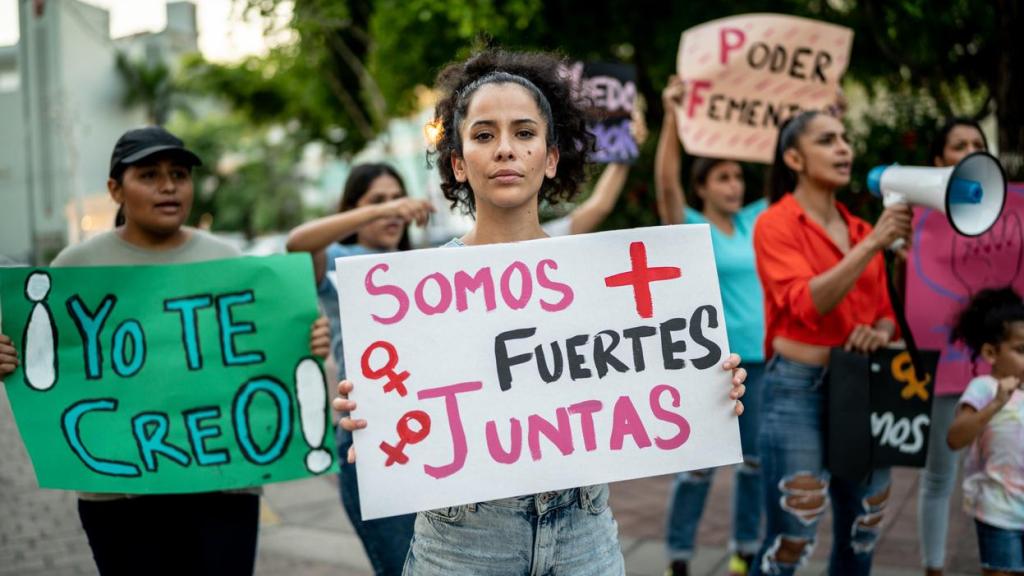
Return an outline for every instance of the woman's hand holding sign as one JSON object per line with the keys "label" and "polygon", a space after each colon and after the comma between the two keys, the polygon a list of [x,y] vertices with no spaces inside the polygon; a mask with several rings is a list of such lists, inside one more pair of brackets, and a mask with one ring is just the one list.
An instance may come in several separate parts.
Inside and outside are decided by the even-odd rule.
{"label": "woman's hand holding sign", "polygon": [[[339,395],[332,402],[333,409],[339,412],[346,413],[350,413],[355,410],[357,406],[355,401],[349,400],[348,395],[353,391],[353,383],[347,379],[339,382],[337,390]],[[350,415],[346,415],[339,420],[339,425],[344,429],[350,432],[361,429],[366,428],[367,424],[366,419],[353,419]],[[354,445],[348,450],[347,461],[354,464],[356,458]]]}
{"label": "woman's hand holding sign", "polygon": [[17,353],[10,338],[6,335],[0,334],[0,377],[3,377],[13,372],[18,365]]}
{"label": "woman's hand holding sign", "polygon": [[330,351],[330,328],[326,317],[320,316],[314,322],[311,328],[310,341],[310,350],[312,354],[320,358],[326,358]]}
{"label": "woman's hand holding sign", "polygon": [[740,398],[744,396],[746,391],[744,383],[747,377],[747,372],[745,368],[740,367],[741,359],[738,354],[732,353],[722,365],[723,370],[731,371],[733,376],[730,389],[729,398],[735,401],[735,412],[737,416],[742,415],[744,410],[744,406]]}
{"label": "woman's hand holding sign", "polygon": [[681,110],[684,105],[687,90],[686,83],[676,75],[671,75],[666,86],[662,92],[662,97],[664,113],[666,120],[670,115],[674,116],[677,110]]}

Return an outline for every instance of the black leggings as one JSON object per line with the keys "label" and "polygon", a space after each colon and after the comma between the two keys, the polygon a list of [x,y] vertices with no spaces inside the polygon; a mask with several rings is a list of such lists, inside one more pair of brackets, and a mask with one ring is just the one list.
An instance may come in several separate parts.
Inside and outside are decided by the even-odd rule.
{"label": "black leggings", "polygon": [[98,570],[102,576],[113,576],[141,574],[251,576],[254,569],[259,523],[259,495],[218,493],[171,495],[151,495],[106,501],[78,500],[79,515],[89,541]]}

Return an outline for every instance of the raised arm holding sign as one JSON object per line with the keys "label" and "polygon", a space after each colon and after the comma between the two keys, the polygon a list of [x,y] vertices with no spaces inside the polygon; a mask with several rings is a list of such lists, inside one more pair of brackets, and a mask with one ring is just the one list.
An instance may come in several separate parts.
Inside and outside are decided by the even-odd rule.
{"label": "raised arm holding sign", "polygon": [[[692,159],[689,200],[684,192],[681,174],[682,154],[676,126],[686,95],[686,85],[673,74],[662,94],[664,116],[655,158],[655,187],[659,216],[662,224],[697,223],[709,225],[725,313],[729,320],[729,348],[741,354],[749,376],[746,386],[751,390],[740,424],[744,462],[736,471],[731,547],[730,570],[741,572],[749,567],[759,544],[763,492],[759,462],[760,387],[764,364],[764,312],[761,286],[757,277],[752,241],[755,222],[767,206],[766,200],[760,199],[744,206],[745,180],[741,163],[725,158],[696,157]],[[670,496],[666,539],[671,574],[686,574],[696,548],[696,536],[714,470],[700,470],[678,474]]]}
{"label": "raised arm holding sign", "polygon": [[[487,51],[440,72],[437,117],[444,129],[435,151],[446,197],[476,212],[475,228],[451,246],[481,246],[372,258],[338,261],[342,315],[353,339],[345,345],[350,365],[360,365],[358,386],[342,381],[335,407],[358,414],[341,425],[356,431],[364,513],[376,516],[420,509],[405,573],[496,574],[545,572],[556,566],[567,573],[620,575],[625,571],[604,485],[575,486],[639,474],[647,455],[667,467],[695,431],[676,410],[687,400],[674,385],[661,379],[633,378],[674,366],[704,383],[720,383],[705,399],[728,440],[703,458],[721,463],[736,459],[735,424],[730,422],[745,374],[728,375],[738,361],[714,337],[722,325],[716,293],[704,291],[682,311],[665,293],[690,278],[666,241],[675,231],[650,232],[661,237],[612,233],[592,237],[600,252],[587,251],[587,240],[580,237],[533,243],[503,244],[543,238],[536,210],[538,199],[557,200],[576,192],[592,141],[554,56]],[[549,554],[531,555],[537,537],[545,540]],[[603,301],[618,316],[601,320]],[[686,466],[679,453],[673,465]]]}

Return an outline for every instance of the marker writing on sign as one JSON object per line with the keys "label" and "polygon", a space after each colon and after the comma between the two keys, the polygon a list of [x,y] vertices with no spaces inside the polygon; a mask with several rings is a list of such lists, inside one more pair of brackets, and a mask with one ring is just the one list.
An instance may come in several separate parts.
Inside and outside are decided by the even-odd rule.
{"label": "marker writing on sign", "polygon": [[[385,393],[396,391],[402,398],[408,394],[405,384],[410,375],[409,371],[395,372],[394,370],[398,362],[398,354],[393,344],[386,341],[376,341],[366,348],[361,357],[361,365],[362,373],[367,379],[376,380],[384,378],[388,379],[382,388]],[[370,365],[371,359],[375,350],[382,350],[387,358],[383,366],[374,369]]]}
{"label": "marker writing on sign", "polygon": [[[590,452],[599,449],[596,429],[611,430],[604,444],[611,451],[623,450],[627,436],[638,449],[656,448],[665,451],[677,449],[689,439],[691,429],[689,422],[679,413],[666,407],[663,399],[667,394],[671,408],[680,408],[682,397],[676,388],[666,384],[653,386],[648,397],[648,409],[656,420],[673,425],[677,431],[674,435],[666,437],[657,436],[652,439],[636,407],[629,396],[623,395],[616,400],[609,416],[602,401],[593,399],[554,409],[554,422],[539,414],[526,416],[526,439],[531,459],[537,461],[543,459],[542,436],[562,455],[573,454],[580,439],[585,451]],[[443,399],[453,451],[451,461],[441,466],[426,464],[422,467],[426,474],[436,479],[449,477],[462,469],[468,456],[468,444],[459,405],[459,396],[480,391],[483,387],[482,382],[466,382],[420,391],[417,395],[419,399]],[[522,420],[510,417],[509,423],[510,433],[506,449],[499,438],[497,421],[491,420],[485,424],[488,455],[495,463],[512,464],[520,459],[524,437]],[[595,417],[611,418],[611,426],[596,426]],[[578,426],[574,428],[571,416],[577,416]]]}
{"label": "marker writing on sign", "polygon": [[[523,351],[520,341],[530,339],[536,334],[537,328],[522,328],[503,332],[495,337],[495,363],[499,387],[505,392],[512,387],[514,366],[531,364],[532,369],[525,374],[528,379],[537,374],[546,384],[558,381],[566,375],[573,381],[591,378],[603,378],[613,370],[617,373],[635,372],[640,373],[647,369],[648,361],[644,341],[656,337],[661,367],[667,370],[681,370],[687,366],[687,361],[678,355],[688,352],[687,339],[678,337],[676,333],[688,331],[689,341],[698,346],[700,355],[689,359],[690,364],[697,370],[705,370],[717,365],[722,356],[722,348],[704,333],[719,328],[719,312],[714,306],[704,305],[696,308],[689,318],[672,318],[655,325],[641,325],[618,330],[610,329],[591,334],[580,334],[564,340],[545,343],[528,343]],[[625,341],[629,342],[627,351],[616,352],[620,345],[626,349]],[[515,353],[509,349],[513,346],[523,352]]]}
{"label": "marker writing on sign", "polygon": [[[189,443],[189,450],[168,441],[173,419],[168,413],[154,410],[137,413],[131,419],[130,434],[135,438],[142,466],[146,472],[156,473],[159,468],[159,456],[185,467],[195,464],[200,467],[221,465],[230,462],[229,451],[209,448],[208,442],[224,436],[223,427],[233,428],[237,446],[245,459],[256,465],[268,465],[280,459],[286,452],[291,440],[295,407],[291,395],[282,383],[269,376],[259,376],[244,383],[236,393],[226,423],[218,405],[200,406],[182,412],[181,418]],[[71,450],[87,468],[97,473],[110,476],[134,477],[142,475],[142,469],[135,463],[107,459],[90,451],[86,439],[81,432],[83,419],[100,417],[104,413],[118,411],[119,401],[113,398],[92,398],[77,401],[65,410],[60,421],[62,431]],[[256,442],[250,413],[252,404],[259,395],[269,399],[274,411],[273,421],[270,426],[260,423],[260,432],[271,431],[270,440],[262,446]],[[113,426],[105,426],[106,433],[117,433]]]}
{"label": "marker writing on sign", "polygon": [[[752,43],[746,53],[746,61],[753,70],[766,70],[773,73],[785,73],[794,79],[816,81],[823,84],[827,82],[824,71],[831,66],[833,58],[829,52],[802,46],[790,49],[781,44],[771,45],[765,42],[760,41]],[[746,44],[746,34],[738,28],[723,27],[720,31],[719,55],[721,64],[727,64],[731,53],[742,49]],[[813,54],[813,65],[808,59]]]}
{"label": "marker writing on sign", "polygon": [[[199,295],[168,299],[163,304],[164,311],[178,314],[181,325],[181,335],[186,365],[191,372],[203,368],[203,357],[199,337],[199,310],[213,305],[220,336],[219,341],[222,365],[227,366],[239,366],[263,363],[266,358],[262,351],[239,351],[236,342],[238,336],[255,333],[257,327],[251,322],[236,321],[232,311],[237,306],[254,303],[255,297],[251,290],[216,295]],[[104,348],[101,336],[116,307],[117,297],[111,294],[104,296],[92,310],[76,293],[67,299],[66,308],[81,337],[86,379],[98,380],[103,378]],[[116,375],[127,378],[137,375],[145,365],[147,350],[145,332],[140,320],[129,318],[121,322],[115,329],[111,337],[111,364]]]}
{"label": "marker writing on sign", "polygon": [[909,417],[896,418],[892,412],[885,412],[881,414],[871,412],[871,422],[872,436],[878,440],[880,446],[888,446],[898,449],[901,453],[914,454],[920,452],[924,444],[930,422],[929,416],[925,414],[918,414],[912,421]]}
{"label": "marker writing on sign", "polygon": [[[789,46],[758,41],[748,43],[746,33],[739,28],[723,27],[719,30],[719,63],[735,68],[737,58],[742,57],[746,72],[766,72],[793,80],[805,81],[809,86],[819,86],[827,83],[834,59],[829,51],[806,46]],[[752,127],[779,127],[783,121],[801,110],[801,105],[796,101],[774,97],[772,89],[761,90],[766,96],[755,98],[737,98],[723,93],[714,93],[716,83],[707,79],[697,79],[691,82],[686,105],[686,116],[692,119],[702,110],[705,117],[716,122],[740,124]],[[775,81],[773,85],[780,86],[785,83]]]}
{"label": "marker writing on sign", "polygon": [[[482,267],[472,273],[460,270],[450,278],[440,272],[431,273],[419,280],[412,292],[416,310],[425,316],[437,315],[451,312],[464,312],[470,308],[470,295],[480,293],[477,302],[482,298],[484,308],[488,311],[496,310],[498,293],[506,307],[513,310],[523,309],[530,303],[534,295],[534,284],[548,293],[539,300],[540,307],[547,312],[556,312],[569,308],[574,298],[573,291],[567,284],[553,280],[548,270],[555,271],[559,265],[552,259],[541,259],[532,268],[522,261],[511,262],[497,277],[491,267]],[[394,311],[389,317],[371,313],[373,320],[378,323],[387,325],[400,322],[411,309],[409,291],[396,284],[384,283],[382,276],[390,270],[389,264],[380,263],[370,268],[366,274],[364,283],[367,294],[376,297],[387,297],[394,301]],[[428,294],[436,294],[436,301],[429,301]]]}
{"label": "marker writing on sign", "polygon": [[[395,463],[404,464],[408,463],[408,458],[404,453],[404,447],[408,444],[415,444],[426,438],[430,434],[431,422],[428,414],[420,410],[414,410],[406,413],[395,426],[400,440],[394,445],[382,441],[379,448],[388,456],[385,462],[386,467]],[[417,428],[413,429],[410,424],[415,423]]]}

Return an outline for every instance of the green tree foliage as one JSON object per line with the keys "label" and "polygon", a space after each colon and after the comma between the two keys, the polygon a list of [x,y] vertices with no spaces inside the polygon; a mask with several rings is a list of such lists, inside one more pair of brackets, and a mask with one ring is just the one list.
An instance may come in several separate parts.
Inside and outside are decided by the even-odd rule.
{"label": "green tree foliage", "polygon": [[243,114],[223,115],[209,115],[199,118],[180,115],[172,119],[170,129],[181,137],[205,163],[194,172],[195,198],[190,223],[194,225],[212,217],[212,229],[219,231],[240,231],[249,239],[264,233],[289,229],[304,221],[310,214],[305,213],[301,201],[302,178],[297,173],[303,140],[280,126],[268,128],[254,127]]}
{"label": "green tree foliage", "polygon": [[[968,0],[726,0],[719,2],[665,2],[657,0],[607,0],[597,3],[574,0],[305,0],[295,3],[289,27],[297,34],[296,43],[275,49],[268,58],[252,59],[235,66],[193,66],[195,84],[222,96],[256,122],[300,121],[302,135],[333,142],[342,153],[356,151],[392,116],[404,114],[416,107],[419,87],[429,86],[444,63],[463,57],[483,43],[518,49],[556,49],[580,60],[621,60],[638,66],[638,89],[648,103],[648,125],[656,130],[661,120],[660,90],[673,70],[681,31],[701,23],[730,15],[757,12],[788,13],[852,27],[855,35],[848,87],[863,87],[870,113],[852,121],[858,159],[849,201],[874,211],[877,203],[859,194],[867,168],[881,162],[927,163],[924,151],[941,118],[953,114],[979,118],[997,110],[1000,122],[1000,148],[1010,176],[1021,177],[1020,156],[1024,138],[1024,107],[1015,106],[1011,97],[1024,89],[1011,71],[1023,69],[1020,44],[1012,37],[1020,23],[1020,1],[1012,0],[979,3]],[[609,227],[654,224],[651,164],[657,134],[652,134],[636,166]],[[264,16],[275,14],[282,0],[235,0]],[[750,181],[762,180],[756,167]]]}
{"label": "green tree foliage", "polygon": [[[377,133],[386,120],[386,104],[365,66],[369,56],[369,37],[366,31],[370,8],[370,2],[359,0],[337,2],[329,0],[308,0],[296,3],[290,25],[297,38],[296,42],[272,49],[267,57],[251,57],[235,65],[212,64],[197,58],[187,65],[190,90],[222,98],[257,124],[283,123],[297,120],[308,137],[331,143],[343,154],[358,151]],[[270,19],[276,13],[278,1],[252,0],[247,3],[249,9]]]}

